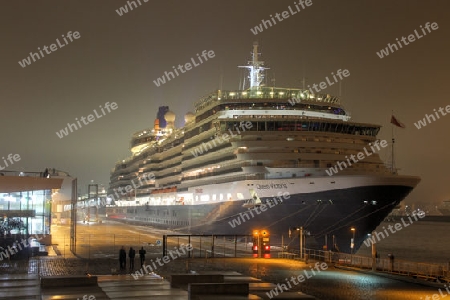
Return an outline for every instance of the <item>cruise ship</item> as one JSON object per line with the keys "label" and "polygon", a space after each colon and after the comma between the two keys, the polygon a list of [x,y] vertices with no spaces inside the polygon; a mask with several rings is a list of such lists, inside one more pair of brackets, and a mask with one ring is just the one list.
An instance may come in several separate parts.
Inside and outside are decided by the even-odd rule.
{"label": "cruise ship", "polygon": [[[352,122],[349,114],[341,104],[340,98],[329,94],[314,93],[306,89],[263,86],[265,67],[255,42],[248,66],[248,88],[240,90],[216,90],[194,103],[195,112],[185,114],[183,128],[175,128],[175,115],[167,106],[159,108],[153,127],[133,133],[131,140],[131,156],[117,163],[111,172],[108,195],[107,217],[116,220],[148,225],[184,233],[199,234],[251,234],[254,229],[267,229],[273,239],[287,238],[290,228],[301,227],[308,233],[307,246],[316,248],[349,252],[358,249],[364,240],[403,199],[409,194],[420,181],[420,177],[400,175],[382,161],[376,151],[354,164],[348,158],[363,152],[379,142],[377,138],[381,125]],[[335,174],[330,173],[330,169],[340,163],[341,168]],[[293,243],[298,244],[298,235],[291,237]],[[348,162],[345,168],[341,162]]]}

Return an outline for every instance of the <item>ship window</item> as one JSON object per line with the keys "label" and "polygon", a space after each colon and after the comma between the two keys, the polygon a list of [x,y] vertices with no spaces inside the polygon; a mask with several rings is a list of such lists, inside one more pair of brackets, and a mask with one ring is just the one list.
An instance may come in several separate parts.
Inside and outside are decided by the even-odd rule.
{"label": "ship window", "polygon": [[266,131],[266,123],[264,122],[257,122],[257,130],[260,131]]}
{"label": "ship window", "polygon": [[216,196],[218,195],[214,194],[212,196],[212,200],[215,201],[217,200],[217,197]]}
{"label": "ship window", "polygon": [[222,201],[223,199],[223,194],[221,193],[219,197],[219,200]]}
{"label": "ship window", "polygon": [[232,200],[232,196],[231,193],[227,193],[227,198],[228,200]]}

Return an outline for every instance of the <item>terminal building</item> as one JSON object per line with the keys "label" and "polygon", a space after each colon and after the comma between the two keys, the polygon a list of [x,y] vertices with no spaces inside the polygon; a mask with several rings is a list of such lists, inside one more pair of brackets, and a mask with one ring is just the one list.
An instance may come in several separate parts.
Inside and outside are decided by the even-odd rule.
{"label": "terminal building", "polygon": [[40,242],[49,245],[51,244],[51,224],[62,223],[66,220],[70,220],[70,215],[72,199],[76,199],[76,179],[63,172],[52,169],[46,169],[45,172],[32,172],[2,171],[0,174],[0,239],[5,243],[36,235],[43,237]]}

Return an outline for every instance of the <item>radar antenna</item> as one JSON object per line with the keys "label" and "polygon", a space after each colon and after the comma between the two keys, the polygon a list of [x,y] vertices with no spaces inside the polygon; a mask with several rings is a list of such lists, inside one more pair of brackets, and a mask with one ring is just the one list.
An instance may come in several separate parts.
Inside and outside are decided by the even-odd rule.
{"label": "radar antenna", "polygon": [[254,88],[258,88],[263,80],[264,80],[264,73],[263,71],[270,68],[263,67],[264,65],[264,61],[259,61],[258,58],[260,54],[259,52],[258,54],[258,42],[254,42],[253,44],[252,61],[249,61],[247,66],[238,66],[241,68],[245,68],[249,69],[249,74],[248,78],[250,79],[250,89]]}

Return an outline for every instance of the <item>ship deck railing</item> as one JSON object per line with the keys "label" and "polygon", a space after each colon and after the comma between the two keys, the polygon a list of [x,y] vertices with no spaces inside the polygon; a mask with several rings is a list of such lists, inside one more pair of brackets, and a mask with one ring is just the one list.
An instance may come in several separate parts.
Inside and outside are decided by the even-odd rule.
{"label": "ship deck railing", "polygon": [[211,103],[216,101],[225,100],[233,100],[258,99],[282,99],[287,101],[289,99],[301,99],[302,102],[314,102],[318,103],[323,102],[332,104],[341,102],[340,101],[339,97],[321,93],[313,94],[308,90],[283,88],[271,87],[263,87],[256,89],[230,91],[224,90],[215,91],[195,102],[194,105],[197,111],[203,109]]}
{"label": "ship deck railing", "polygon": [[[0,176],[11,176],[30,177],[43,177],[44,172],[31,172],[13,171],[3,171],[3,169],[0,173]],[[49,173],[49,175],[59,175],[57,174]]]}

